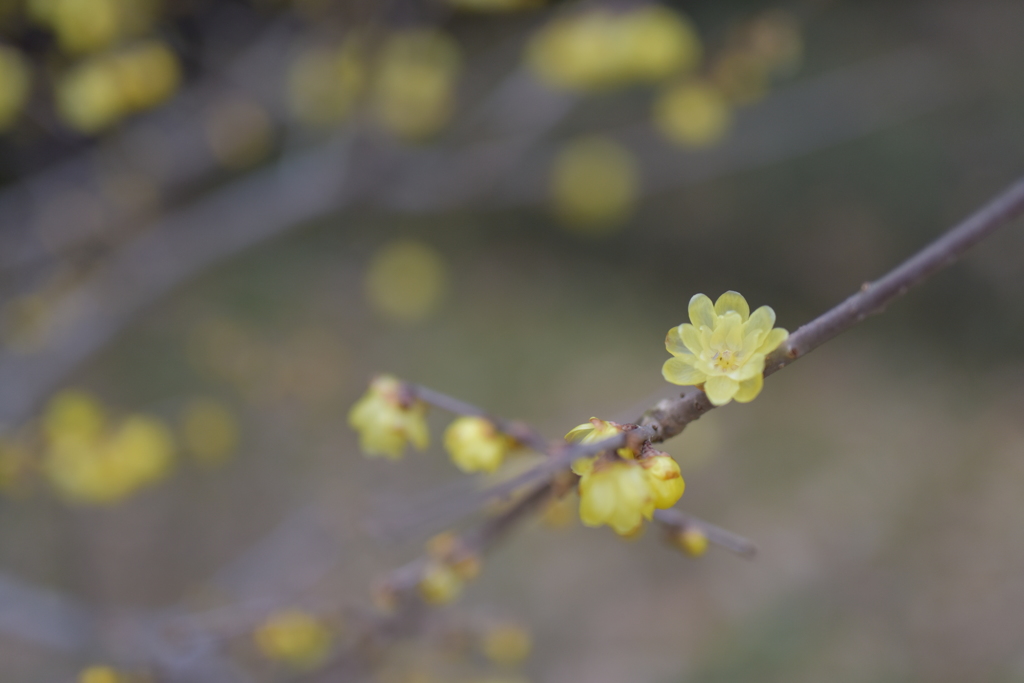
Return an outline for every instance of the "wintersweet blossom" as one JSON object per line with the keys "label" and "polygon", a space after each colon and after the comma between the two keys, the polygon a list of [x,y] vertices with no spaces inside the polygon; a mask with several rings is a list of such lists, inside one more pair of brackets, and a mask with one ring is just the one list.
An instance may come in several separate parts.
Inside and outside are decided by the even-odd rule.
{"label": "wintersweet blossom", "polygon": [[672,507],[684,493],[685,483],[681,475],[678,463],[667,454],[658,451],[656,455],[651,455],[638,460],[648,475],[648,481],[655,507],[659,509],[666,509]]}
{"label": "wintersweet blossom", "polygon": [[[582,444],[596,443],[612,437],[624,431],[621,424],[592,417],[589,421],[581,424],[569,431],[564,438],[570,442],[578,442]],[[624,458],[632,458],[636,455],[631,449],[623,447],[617,450],[618,455]]]}
{"label": "wintersweet blossom", "polygon": [[666,338],[666,348],[674,356],[663,365],[663,375],[667,381],[680,385],[702,385],[712,405],[721,406],[731,401],[748,402],[754,399],[762,389],[766,355],[777,348],[788,336],[786,329],[774,328],[775,313],[769,306],[761,306],[751,314],[745,298],[733,291],[727,291],[714,303],[704,294],[696,294],[689,303],[689,322],[670,329]]}
{"label": "wintersweet blossom", "polygon": [[383,455],[393,460],[401,457],[407,443],[411,443],[419,450],[425,449],[430,441],[425,417],[427,404],[408,395],[400,381],[392,376],[383,375],[374,378],[366,394],[353,406],[348,416],[349,425],[359,433],[361,448],[367,456]]}
{"label": "wintersweet blossom", "polygon": [[490,420],[474,416],[464,416],[453,421],[445,431],[444,444],[450,455],[453,462],[464,472],[493,472],[499,467],[513,445],[513,440],[498,431]]}
{"label": "wintersweet blossom", "polygon": [[580,506],[579,511],[581,520],[585,525],[593,527],[607,525],[621,535],[631,534],[641,526],[643,519],[651,519],[655,506],[649,480],[643,468],[633,460],[618,460],[594,462],[586,461],[573,468],[582,476],[579,484]]}
{"label": "wintersweet blossom", "polygon": [[571,468],[581,477],[579,485],[580,505],[580,518],[586,526],[610,525],[619,535],[628,536],[638,531],[644,519],[651,519],[654,509],[665,509],[673,506],[683,494],[684,484],[677,464],[669,455],[656,451],[637,460],[627,459],[579,459]]}

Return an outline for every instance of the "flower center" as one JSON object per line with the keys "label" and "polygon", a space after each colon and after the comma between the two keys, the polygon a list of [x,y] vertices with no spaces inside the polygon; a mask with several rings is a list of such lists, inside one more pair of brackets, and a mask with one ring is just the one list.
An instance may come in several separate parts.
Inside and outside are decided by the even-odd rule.
{"label": "flower center", "polygon": [[719,348],[711,358],[711,363],[714,368],[720,371],[725,372],[733,371],[738,368],[740,364],[739,359],[743,352],[735,352],[728,348]]}

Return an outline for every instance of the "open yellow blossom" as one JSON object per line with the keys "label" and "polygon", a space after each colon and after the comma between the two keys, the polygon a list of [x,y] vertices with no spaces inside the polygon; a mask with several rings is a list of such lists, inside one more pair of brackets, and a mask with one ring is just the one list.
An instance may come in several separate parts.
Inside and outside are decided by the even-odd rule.
{"label": "open yellow blossom", "polygon": [[284,610],[271,615],[254,633],[255,642],[260,650],[267,658],[283,662],[299,668],[307,668],[315,666],[324,660],[330,651],[332,640],[332,633],[323,622],[312,615],[300,610]]}
{"label": "open yellow blossom", "polygon": [[430,441],[425,417],[426,404],[407,395],[401,382],[393,377],[384,375],[376,377],[372,382],[366,394],[353,406],[348,416],[349,425],[359,433],[361,448],[367,456],[383,455],[396,460],[402,456],[407,442],[411,443],[419,450],[425,449]]}
{"label": "open yellow blossom", "polygon": [[738,293],[729,290],[714,303],[704,294],[696,294],[689,303],[689,322],[670,329],[666,338],[666,348],[674,356],[663,365],[663,375],[668,382],[681,385],[702,385],[712,404],[722,406],[734,399],[739,402],[749,402],[759,394],[763,385],[763,374],[766,355],[776,349],[788,336],[786,329],[774,328],[775,313],[769,306],[762,306],[751,314],[746,300]]}
{"label": "open yellow blossom", "polygon": [[715,87],[697,82],[686,82],[665,88],[658,97],[654,106],[654,123],[659,132],[672,142],[682,146],[703,147],[715,144],[724,137],[731,123],[732,113],[729,105],[722,93]]}
{"label": "open yellow blossom", "polygon": [[509,437],[499,432],[491,421],[481,417],[466,416],[455,419],[445,432],[444,444],[450,455],[453,462],[464,472],[493,472],[500,466],[514,443]]}

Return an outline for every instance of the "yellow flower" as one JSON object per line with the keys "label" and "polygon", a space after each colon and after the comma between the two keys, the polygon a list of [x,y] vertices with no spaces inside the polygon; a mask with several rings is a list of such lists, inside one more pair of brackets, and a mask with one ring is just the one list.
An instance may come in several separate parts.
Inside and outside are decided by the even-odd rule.
{"label": "yellow flower", "polygon": [[366,394],[353,406],[348,416],[349,425],[359,433],[361,448],[367,456],[383,455],[393,459],[402,457],[406,442],[411,442],[417,449],[424,450],[430,441],[425,417],[427,404],[406,396],[401,382],[393,377],[384,375],[373,379]]}
{"label": "yellow flower", "polygon": [[459,417],[452,422],[445,432],[444,441],[445,447],[449,452],[452,460],[463,472],[493,472],[500,466],[513,444],[509,437],[497,431],[494,424],[484,417]]}
{"label": "yellow flower", "polygon": [[[582,444],[596,443],[612,437],[622,432],[622,426],[615,422],[602,420],[593,416],[588,422],[578,425],[567,433],[564,438],[570,442],[578,442]],[[617,454],[624,458],[632,458],[636,455],[631,449],[625,447],[617,449]],[[575,472],[578,466],[574,464],[573,468]],[[576,474],[583,474],[577,470]]]}
{"label": "yellow flower", "polygon": [[708,550],[709,541],[706,535],[699,528],[692,526],[687,526],[673,536],[673,542],[678,548],[687,554],[694,557],[698,557],[704,554]]}
{"label": "yellow flower", "polygon": [[624,12],[612,12],[602,8],[588,10],[555,19],[542,28],[531,40],[527,50],[527,62],[536,74],[551,86],[571,90],[599,90],[637,82],[656,81],[694,68],[700,60],[701,46],[696,31],[686,17],[662,5],[649,5]]}
{"label": "yellow flower", "polygon": [[694,295],[689,304],[690,324],[685,323],[671,329],[666,338],[666,348],[674,356],[663,365],[663,375],[668,382],[681,385],[702,385],[712,405],[722,406],[734,399],[739,402],[749,402],[759,394],[763,385],[763,373],[766,355],[777,348],[788,336],[786,329],[774,328],[775,313],[769,306],[762,306],[751,314],[746,300],[738,293],[729,290],[714,303],[704,294]]}
{"label": "yellow flower", "polygon": [[299,610],[286,610],[270,615],[254,634],[255,643],[266,658],[284,662],[298,668],[309,668],[315,666],[324,660],[330,651],[333,635],[323,622],[310,614]]}
{"label": "yellow flower", "polygon": [[672,142],[684,146],[699,147],[712,145],[720,141],[725,135],[731,123],[732,117],[730,106],[719,90],[711,86],[695,82],[688,82],[668,87],[658,97],[654,106],[654,123],[658,130]]}
{"label": "yellow flower", "polygon": [[120,683],[125,680],[116,669],[108,666],[94,665],[83,669],[79,674],[77,679],[78,683]]}
{"label": "yellow flower", "polygon": [[601,136],[587,136],[570,141],[559,150],[553,160],[549,182],[553,208],[558,218],[568,227],[581,234],[596,236],[612,232],[628,218],[636,202],[639,185],[639,173],[634,155],[627,148],[611,139]]}
{"label": "yellow flower", "polygon": [[427,29],[409,29],[394,33],[382,45],[370,94],[371,103],[379,121],[387,130],[406,140],[419,140],[434,134],[446,124],[454,110],[457,80],[461,66],[460,49],[455,40],[444,33]]}
{"label": "yellow flower", "polygon": [[443,562],[430,560],[424,568],[417,587],[423,600],[430,604],[437,605],[449,603],[456,599],[461,593],[464,581],[452,567]]}
{"label": "yellow flower", "polygon": [[678,463],[668,455],[658,451],[658,455],[642,458],[639,462],[646,471],[655,507],[659,509],[666,509],[672,507],[684,493],[685,483],[681,475]]}
{"label": "yellow flower", "polygon": [[620,535],[627,535],[637,530],[644,518],[651,519],[655,505],[649,478],[641,465],[632,460],[597,461],[585,468],[579,484],[580,506],[580,518],[585,525],[593,527],[608,524]]}
{"label": "yellow flower", "polygon": [[514,666],[527,658],[531,650],[532,640],[529,631],[519,625],[510,623],[497,625],[487,630],[483,637],[481,645],[484,655],[491,661],[502,666]]}

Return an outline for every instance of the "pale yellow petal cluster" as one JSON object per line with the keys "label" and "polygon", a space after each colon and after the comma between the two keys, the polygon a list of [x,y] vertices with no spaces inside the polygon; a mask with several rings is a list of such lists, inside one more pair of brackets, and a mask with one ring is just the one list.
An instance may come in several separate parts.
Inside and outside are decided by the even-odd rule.
{"label": "pale yellow petal cluster", "polygon": [[455,419],[446,430],[444,437],[444,445],[454,463],[464,472],[493,472],[501,465],[514,443],[512,439],[498,431],[492,422],[484,418],[472,416],[466,416]]}
{"label": "pale yellow petal cluster", "polygon": [[90,504],[110,504],[118,502],[140,489],[162,479],[173,465],[174,443],[170,430],[159,420],[147,415],[130,415],[119,422],[108,425],[99,402],[85,393],[68,391],[58,395],[51,403],[43,419],[43,431],[46,443],[42,461],[43,471],[56,490],[69,501]]}
{"label": "pale yellow petal cluster", "polygon": [[263,655],[269,659],[283,662],[298,668],[307,668],[315,666],[323,661],[330,652],[333,638],[331,631],[323,621],[304,611],[298,610],[285,610],[270,615],[253,635],[256,644]]}
{"label": "pale yellow petal cluster", "polygon": [[617,13],[600,7],[554,19],[537,33],[528,47],[527,60],[532,69],[551,86],[572,90],[595,90],[621,86],[629,83],[658,81],[691,69],[699,62],[702,46],[695,30],[686,17],[664,6],[652,4]]}
{"label": "pale yellow petal cluster", "polygon": [[690,322],[671,329],[666,338],[666,348],[674,356],[663,365],[663,375],[668,382],[681,385],[702,385],[712,404],[720,406],[732,401],[749,402],[761,392],[766,356],[786,340],[788,332],[781,328],[773,328],[776,313],[765,305],[751,313],[745,299],[738,293],[729,290],[714,303],[704,294],[694,295],[689,304]]}
{"label": "pale yellow petal cluster", "polygon": [[619,535],[628,536],[638,531],[644,519],[651,519],[654,510],[671,508],[683,494],[685,485],[677,463],[668,455],[658,451],[650,451],[636,459],[626,458],[607,459],[603,458],[576,460],[571,469],[581,477],[578,488],[580,499],[580,519],[587,526],[610,525]]}
{"label": "pale yellow petal cluster", "polygon": [[406,444],[410,443],[421,451],[429,444],[429,435],[426,420],[426,404],[418,400],[411,400],[406,396],[401,382],[393,377],[385,375],[374,378],[367,392],[351,409],[348,416],[349,425],[358,432],[361,448],[367,456],[381,455],[394,459],[400,458],[403,454]]}

